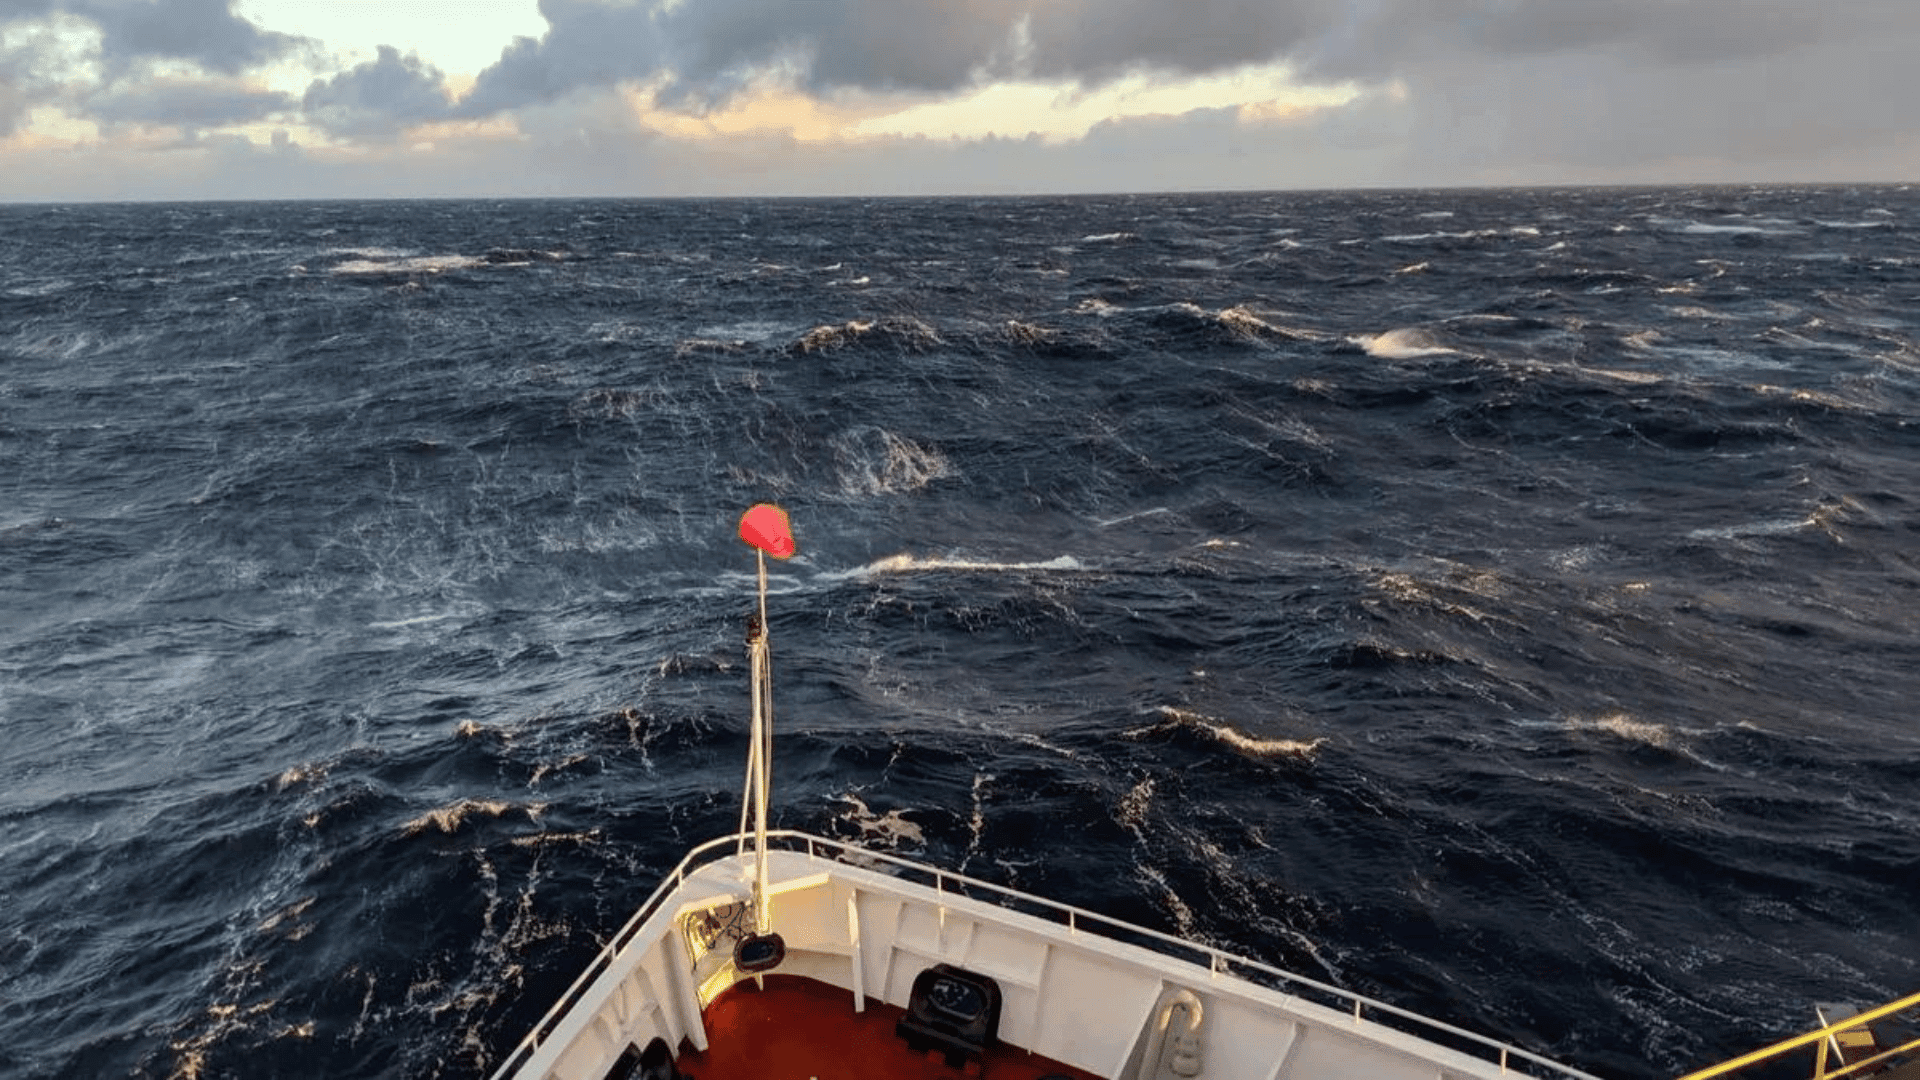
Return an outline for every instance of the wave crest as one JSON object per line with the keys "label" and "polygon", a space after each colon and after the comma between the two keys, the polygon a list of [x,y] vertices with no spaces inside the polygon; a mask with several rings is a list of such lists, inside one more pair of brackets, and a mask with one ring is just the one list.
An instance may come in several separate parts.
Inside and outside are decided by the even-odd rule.
{"label": "wave crest", "polygon": [[863,424],[840,433],[831,439],[842,492],[849,495],[887,495],[918,491],[934,481],[956,475],[957,471],[945,455],[878,427]]}
{"label": "wave crest", "polygon": [[1158,723],[1126,732],[1125,738],[1139,739],[1183,729],[1199,733],[1241,755],[1261,759],[1285,758],[1310,759],[1327,740],[1323,737],[1307,740],[1263,738],[1246,734],[1222,720],[1189,710],[1163,704],[1156,709],[1163,719]]}

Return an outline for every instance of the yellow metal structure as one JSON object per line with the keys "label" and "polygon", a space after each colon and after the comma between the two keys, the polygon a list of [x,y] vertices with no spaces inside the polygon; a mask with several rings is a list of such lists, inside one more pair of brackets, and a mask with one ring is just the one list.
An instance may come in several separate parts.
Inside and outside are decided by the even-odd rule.
{"label": "yellow metal structure", "polygon": [[[1920,1005],[1920,992],[1865,1012],[1847,1017],[1836,1023],[1777,1043],[1708,1068],[1687,1074],[1678,1080],[1701,1080],[1728,1075],[1762,1062],[1771,1060],[1812,1044],[1818,1044],[1812,1080],[1833,1080],[1868,1075],[1864,1070],[1884,1066],[1903,1053],[1920,1050],[1920,1039],[1916,1039],[1849,1064],[1844,1062],[1837,1068],[1828,1070],[1829,1050],[1838,1047],[1870,1049],[1874,1044],[1866,1024]],[[1896,1075],[1904,1080],[1910,1073],[1904,1066]]]}

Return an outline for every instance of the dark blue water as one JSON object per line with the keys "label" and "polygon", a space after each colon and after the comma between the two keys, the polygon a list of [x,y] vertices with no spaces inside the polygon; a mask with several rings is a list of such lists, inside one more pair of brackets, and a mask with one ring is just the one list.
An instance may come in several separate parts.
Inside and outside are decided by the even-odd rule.
{"label": "dark blue water", "polygon": [[736,824],[748,693],[741,636],[754,563],[733,529],[745,506],[776,499],[791,512],[802,554],[773,570],[778,824],[853,838],[1214,943],[1621,1078],[1670,1075],[1809,1026],[1812,1000],[1891,998],[1920,984],[1920,196],[1908,188],[1310,194],[1006,200],[237,204],[0,208],[0,1075],[31,1077],[477,1076],[510,1047],[687,847]]}

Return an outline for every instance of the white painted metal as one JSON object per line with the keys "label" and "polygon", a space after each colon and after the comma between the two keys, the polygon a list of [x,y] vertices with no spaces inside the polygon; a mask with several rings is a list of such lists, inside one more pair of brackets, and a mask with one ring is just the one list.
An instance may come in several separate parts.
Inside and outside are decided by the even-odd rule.
{"label": "white painted metal", "polygon": [[[1279,969],[1008,889],[806,834],[773,832],[763,918],[788,944],[782,970],[851,990],[857,1007],[870,998],[905,1007],[914,976],[934,963],[950,963],[994,978],[1002,990],[1001,1040],[1114,1080],[1135,1080],[1168,1000],[1196,1000],[1203,1015],[1204,1080],[1460,1080],[1503,1077],[1511,1068],[1535,1076],[1581,1080],[1594,1078],[1524,1051]],[[687,926],[710,910],[749,902],[755,892],[756,860],[739,852],[738,837],[727,837],[694,850],[495,1074],[497,1080],[600,1080],[627,1044],[644,1045],[655,1036],[705,1049],[700,1007],[737,977],[727,968],[697,987]]]}

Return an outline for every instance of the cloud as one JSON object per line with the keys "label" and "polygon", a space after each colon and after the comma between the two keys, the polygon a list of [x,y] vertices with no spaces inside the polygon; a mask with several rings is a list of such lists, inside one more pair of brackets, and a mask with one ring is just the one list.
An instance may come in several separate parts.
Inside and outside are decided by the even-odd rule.
{"label": "cloud", "polygon": [[661,58],[652,15],[643,7],[583,0],[540,0],[540,11],[551,27],[541,39],[518,37],[503,51],[499,61],[482,71],[458,110],[465,116],[485,116],[524,105],[552,103],[586,87],[610,87],[622,81],[648,78],[658,73]]}
{"label": "cloud", "polygon": [[15,21],[31,19],[44,16],[55,10],[58,5],[56,0],[0,0],[0,25]]}
{"label": "cloud", "polygon": [[1202,0],[1171,4],[1158,0],[1065,0],[1035,5],[1030,26],[1034,72],[1043,77],[1075,77],[1098,83],[1141,69],[1192,74],[1204,74],[1291,57],[1337,25],[1342,9],[1352,6],[1347,0]]}
{"label": "cloud", "polygon": [[31,108],[60,101],[68,95],[72,74],[84,64],[83,50],[76,47],[73,37],[51,19],[29,19],[21,16],[43,15],[45,5],[33,6],[15,0],[0,9],[0,138],[12,135]]}
{"label": "cloud", "polygon": [[[541,0],[548,34],[514,41],[459,106],[463,115],[484,116],[624,82],[647,84],[660,104],[700,114],[761,87],[770,71],[798,90],[826,99],[847,93],[896,93],[919,103],[971,93],[998,82],[1071,85],[1088,92],[1142,78],[1174,81],[1287,62],[1303,82],[1386,86],[1406,77],[1408,87],[1438,97],[1503,81],[1516,92],[1567,100],[1550,79],[1538,87],[1504,76],[1509,65],[1525,76],[1545,71],[1539,62],[1557,60],[1618,80],[1581,88],[1605,99],[1636,95],[1635,81],[1750,61],[1781,60],[1791,66],[1820,48],[1868,47],[1887,34],[1903,35],[1920,23],[1920,5],[1910,0],[1858,0],[1821,4],[1788,0],[1045,0]],[[1740,95],[1715,92],[1706,99],[1732,108]]]}
{"label": "cloud", "polygon": [[851,87],[868,90],[946,91],[967,85],[973,74],[1007,48],[1028,4],[1015,0],[819,0],[815,2],[767,4],[743,0],[713,0],[684,4],[658,23],[666,63],[678,77],[679,88],[694,96],[725,96],[742,72],[782,64],[793,66],[801,86],[816,93]]}
{"label": "cloud", "polygon": [[1333,77],[1388,77],[1439,58],[1457,57],[1491,64],[1539,57],[1606,53],[1632,66],[1653,69],[1678,65],[1703,65],[1776,56],[1827,43],[1869,41],[1882,32],[1912,30],[1920,21],[1920,7],[1909,0],[1845,0],[1841,3],[1811,4],[1793,0],[1374,0],[1342,0],[1334,18],[1297,58],[1312,71]]}
{"label": "cloud", "polygon": [[1899,179],[1912,176],[1912,147],[1919,130],[1910,103],[1920,99],[1920,70],[1910,60],[1920,42],[1920,6],[1864,0],[1823,6],[1818,24],[1803,22],[1798,6],[1761,0],[1701,0],[1668,6],[1641,0],[1593,0],[1594,24],[1580,27],[1537,11],[1503,28],[1373,60],[1374,70],[1391,72],[1408,86],[1408,166],[1469,182],[1625,182],[1764,179],[1777,176]]}
{"label": "cloud", "polygon": [[169,59],[189,61],[210,72],[232,76],[267,63],[311,43],[304,39],[264,30],[231,12],[232,0],[65,0],[55,5],[92,21],[102,30],[101,55],[110,73],[123,73],[140,60]]}
{"label": "cloud", "polygon": [[235,80],[170,78],[138,82],[124,81],[86,99],[86,112],[105,123],[149,123],[175,125],[194,130],[213,128],[254,121],[291,109],[295,103],[290,96],[252,87]]}
{"label": "cloud", "polygon": [[16,130],[21,118],[35,105],[48,96],[48,89],[37,76],[34,65],[35,53],[23,46],[0,49],[0,139],[10,135]]}
{"label": "cloud", "polygon": [[305,92],[301,105],[309,122],[333,134],[364,141],[391,141],[403,127],[447,118],[450,114],[443,73],[411,53],[402,57],[395,48],[383,45],[378,48],[377,58],[328,79],[314,81]]}
{"label": "cloud", "polygon": [[723,103],[769,70],[785,72],[797,87],[818,95],[850,90],[939,94],[1006,77],[1082,81],[1095,86],[1143,71],[1190,75],[1217,72],[1283,58],[1337,21],[1341,0],[914,0],[689,0],[664,6],[585,0],[541,0],[541,11],[551,28],[542,39],[519,38],[479,78],[462,111],[478,116],[528,103],[556,101],[577,90],[627,81],[661,80],[660,98],[697,108]]}
{"label": "cloud", "polygon": [[312,44],[304,39],[263,31],[231,13],[229,0],[0,0],[0,137],[14,134],[29,109],[50,104],[94,114],[104,122],[151,121],[212,125],[253,119],[287,105],[284,99],[217,80],[166,78],[154,83],[146,61],[183,61],[212,74],[231,77]]}
{"label": "cloud", "polygon": [[[0,0],[0,136],[19,128],[36,104],[117,123],[164,122],[208,135],[152,160],[225,193],[244,178],[272,194],[700,194],[1123,190],[1210,187],[1907,179],[1919,174],[1920,4],[1912,0],[1146,0],[541,0],[546,34],[515,39],[456,102],[436,67],[389,47],[368,63],[312,82],[296,104],[315,128],[362,145],[349,152],[308,136],[287,98],[244,83],[261,59],[303,50],[300,40],[261,32],[220,0]],[[279,114],[311,146],[277,158],[211,145],[218,128]],[[0,188],[22,193],[48,186],[32,170],[82,161],[76,156],[0,160]],[[152,21],[166,14],[208,33],[169,37]],[[96,187],[144,181],[137,170]],[[190,173],[217,158],[227,172]]]}

